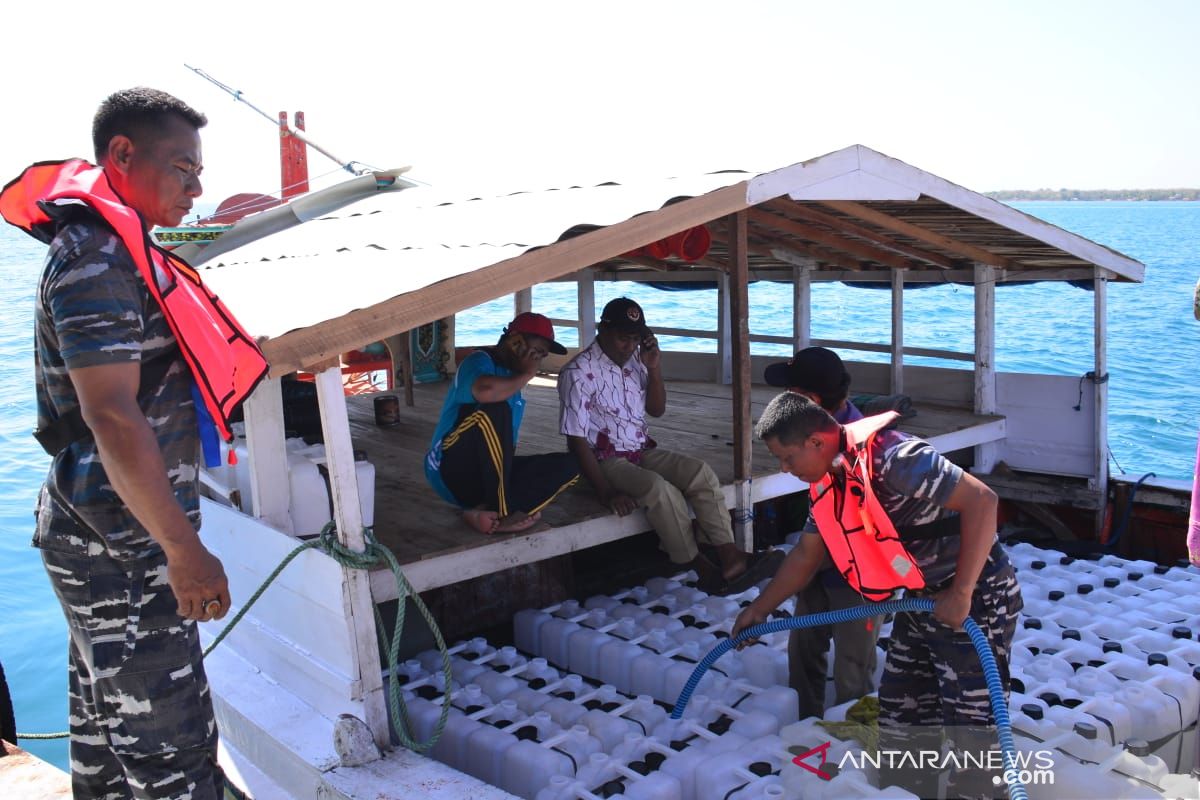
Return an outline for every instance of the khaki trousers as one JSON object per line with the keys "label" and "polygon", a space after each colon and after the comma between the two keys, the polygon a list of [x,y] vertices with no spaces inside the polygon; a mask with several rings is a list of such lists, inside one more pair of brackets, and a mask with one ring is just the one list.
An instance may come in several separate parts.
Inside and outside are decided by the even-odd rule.
{"label": "khaki trousers", "polygon": [[646,508],[647,515],[659,538],[661,549],[666,552],[673,563],[682,564],[692,561],[699,554],[688,507],[690,501],[698,525],[700,541],[714,546],[733,542],[731,521],[717,477],[707,463],[694,457],[654,448],[643,452],[640,465],[633,464],[623,458],[611,458],[600,462],[601,471],[608,482],[617,491],[628,495]]}

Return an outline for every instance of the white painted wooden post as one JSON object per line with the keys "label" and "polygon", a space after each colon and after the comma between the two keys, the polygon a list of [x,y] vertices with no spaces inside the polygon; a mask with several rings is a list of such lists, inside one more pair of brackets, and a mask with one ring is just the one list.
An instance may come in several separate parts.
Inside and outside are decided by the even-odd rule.
{"label": "white painted wooden post", "polygon": [[577,299],[579,327],[579,346],[581,350],[589,345],[595,337],[596,329],[595,286],[594,272],[590,269],[585,269],[579,275],[577,285]]}
{"label": "white painted wooden post", "polygon": [[532,288],[525,288],[514,293],[514,316],[523,313],[528,312],[532,310]]}
{"label": "white painted wooden post", "polygon": [[717,378],[721,384],[728,385],[732,383],[732,322],[730,304],[730,278],[728,272],[722,271],[717,274],[718,294],[718,373]]}
{"label": "white painted wooden post", "polygon": [[793,270],[793,327],[794,351],[798,352],[810,346],[811,338],[811,268],[806,266],[795,266]]}
{"label": "white painted wooden post", "polygon": [[[353,449],[340,367],[336,363],[315,373],[329,477],[334,506],[334,515],[339,541],[349,549],[360,552],[366,549]],[[343,596],[345,613],[355,645],[355,667],[359,678],[360,696],[364,709],[365,721],[382,751],[391,748],[379,650],[369,576],[366,571],[343,567]]]}
{"label": "white painted wooden post", "polygon": [[[976,264],[974,268],[975,333],[974,399],[975,414],[993,414],[997,412],[995,369],[995,300],[996,268],[987,265]],[[983,474],[990,473],[994,467],[997,459],[998,445],[994,443],[986,443],[974,447],[974,472]]]}
{"label": "white painted wooden post", "polygon": [[1099,504],[1096,520],[1096,533],[1101,532],[1107,502],[1108,488],[1108,451],[1107,418],[1108,376],[1106,335],[1107,325],[1107,294],[1108,272],[1097,266],[1094,273],[1093,293],[1094,309],[1094,375],[1093,387],[1095,402],[1095,439],[1096,445],[1094,483],[1099,496]]}
{"label": "white painted wooden post", "polygon": [[243,406],[248,452],[251,456],[248,465],[251,482],[251,498],[243,499],[250,501],[254,510],[253,516],[262,520],[267,524],[290,535],[295,534],[290,511],[290,488],[280,379],[267,378],[261,382]]}
{"label": "white painted wooden post", "polygon": [[748,289],[749,279],[748,244],[748,221],[745,212],[729,216],[729,273],[728,293],[731,324],[729,328],[731,345],[732,410],[733,418],[735,520],[733,530],[735,544],[745,552],[753,552],[753,505],[751,499],[752,459],[753,436],[751,414],[751,354]]}
{"label": "white painted wooden post", "polygon": [[903,321],[903,314],[904,310],[903,301],[905,274],[905,270],[892,268],[891,280],[891,393],[900,394],[904,392]]}

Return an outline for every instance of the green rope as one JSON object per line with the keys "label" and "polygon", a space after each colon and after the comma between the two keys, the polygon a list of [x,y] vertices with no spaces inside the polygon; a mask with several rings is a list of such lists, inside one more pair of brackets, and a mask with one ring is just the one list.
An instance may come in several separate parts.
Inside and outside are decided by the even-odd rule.
{"label": "green rope", "polygon": [[16,735],[18,739],[35,740],[49,740],[69,737],[69,732],[43,733],[26,734],[18,732]]}
{"label": "green rope", "polygon": [[[377,606],[373,605],[379,643],[388,656],[388,700],[392,729],[403,746],[415,752],[423,752],[432,748],[443,733],[450,709],[452,678],[450,656],[439,628],[428,609],[405,577],[393,553],[378,542],[371,528],[364,528],[365,550],[361,552],[350,550],[337,539],[335,525],[330,521],[317,538],[304,542],[286,556],[203,652],[205,659],[242,619],[270,585],[299,554],[309,549],[318,549],[346,568],[367,570],[382,562],[387,562],[396,581],[398,596],[398,610],[392,636],[385,636],[383,620]],[[397,676],[401,638],[406,616],[406,600],[411,598],[432,632],[442,659],[444,687],[441,713],[429,739],[423,742],[416,741],[411,718],[402,696]],[[69,736],[69,732],[41,734],[17,734],[17,739],[57,739]]]}

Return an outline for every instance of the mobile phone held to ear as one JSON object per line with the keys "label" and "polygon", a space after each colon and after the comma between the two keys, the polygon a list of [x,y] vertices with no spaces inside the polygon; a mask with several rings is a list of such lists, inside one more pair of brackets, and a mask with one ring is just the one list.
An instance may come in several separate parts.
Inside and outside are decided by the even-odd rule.
{"label": "mobile phone held to ear", "polygon": [[512,353],[515,358],[519,359],[523,358],[528,349],[524,337],[519,333],[513,332],[505,335],[504,346]]}

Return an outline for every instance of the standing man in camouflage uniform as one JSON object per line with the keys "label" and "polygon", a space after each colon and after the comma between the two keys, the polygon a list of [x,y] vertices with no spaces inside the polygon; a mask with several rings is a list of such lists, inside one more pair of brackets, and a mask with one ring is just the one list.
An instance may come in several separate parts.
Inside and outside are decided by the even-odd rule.
{"label": "standing man in camouflage uniform", "polygon": [[[933,597],[935,612],[896,614],[879,694],[880,749],[889,752],[940,751],[943,737],[977,760],[996,742],[988,689],[978,657],[962,623],[969,614],[981,628],[994,651],[1006,696],[1008,691],[1010,649],[1022,600],[1013,568],[996,536],[996,496],[987,486],[940,455],[928,443],[895,430],[879,430],[867,444],[871,467],[870,486],[909,555],[924,575],[924,589],[907,590],[906,597]],[[785,471],[813,485],[831,475],[834,481],[847,481],[846,430],[823,409],[803,396],[789,392],[776,397],[764,411],[755,430]],[[805,587],[821,567],[828,552],[821,534],[806,534],[759,597],[739,614],[730,635],[761,622],[782,602]],[[948,797],[1003,797],[1005,788],[992,780],[1000,774],[970,768],[950,771]],[[898,784],[922,797],[937,797],[937,772],[919,769],[881,770],[881,781]]]}
{"label": "standing man in camouflage uniform", "polygon": [[[216,763],[217,732],[195,622],[223,618],[231,602],[223,566],[199,541],[197,417],[189,372],[172,333],[133,262],[127,245],[96,215],[83,207],[62,217],[39,284],[35,316],[37,403],[40,429],[78,406],[92,435],[58,452],[39,498],[35,539],[70,629],[69,679],[72,776],[76,798],[221,798],[221,773]],[[94,118],[93,141],[97,160],[116,193],[149,226],[177,226],[200,194],[202,114],[170,95],[150,89],[131,89],[111,95]]]}

